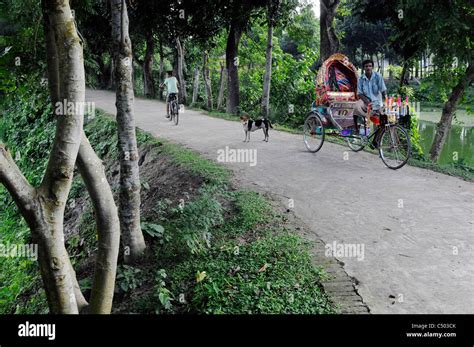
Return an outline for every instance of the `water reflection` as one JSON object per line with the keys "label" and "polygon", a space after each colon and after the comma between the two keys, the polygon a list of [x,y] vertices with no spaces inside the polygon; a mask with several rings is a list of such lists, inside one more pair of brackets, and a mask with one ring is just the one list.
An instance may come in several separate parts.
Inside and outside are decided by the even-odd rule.
{"label": "water reflection", "polygon": [[[462,159],[465,164],[474,167],[474,127],[452,125],[452,126],[449,132],[440,157],[439,164],[448,164],[456,161],[456,152],[458,161]],[[421,138],[420,142],[425,154],[428,154],[435,136],[436,124],[432,122],[422,120],[418,120],[419,125],[418,128]]]}

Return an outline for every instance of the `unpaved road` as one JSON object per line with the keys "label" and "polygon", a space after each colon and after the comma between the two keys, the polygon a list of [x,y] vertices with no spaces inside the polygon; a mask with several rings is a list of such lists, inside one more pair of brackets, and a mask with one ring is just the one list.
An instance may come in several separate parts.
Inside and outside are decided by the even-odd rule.
{"label": "unpaved road", "polygon": [[[354,244],[361,252],[340,254],[337,258],[345,263],[346,272],[358,280],[357,290],[373,313],[474,313],[474,185],[460,179],[413,167],[407,166],[397,171],[388,170],[377,156],[366,153],[353,153],[347,148],[326,142],[320,152],[313,154],[306,151],[301,136],[271,130],[269,143],[262,142],[263,136],[261,131],[252,134],[251,143],[243,143],[244,135],[240,123],[208,117],[199,112],[188,110],[181,114],[179,127],[164,119],[165,105],[157,101],[135,99],[136,126],[155,135],[197,150],[209,159],[218,160],[218,150],[233,149],[257,149],[257,165],[252,166],[248,163],[226,163],[235,173],[237,180],[242,186],[272,193],[281,197],[282,203],[287,204],[293,198],[295,214],[310,226],[326,244],[348,246]],[[87,90],[87,100],[95,102],[95,106],[115,115],[115,93]]]}

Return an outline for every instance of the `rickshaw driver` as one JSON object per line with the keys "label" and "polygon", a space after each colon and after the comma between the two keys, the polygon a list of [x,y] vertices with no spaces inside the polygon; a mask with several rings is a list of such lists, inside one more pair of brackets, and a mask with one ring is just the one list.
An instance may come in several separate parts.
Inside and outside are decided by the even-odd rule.
{"label": "rickshaw driver", "polygon": [[[382,100],[386,98],[386,93],[387,89],[385,85],[384,80],[380,73],[373,71],[374,64],[372,60],[368,59],[369,60],[364,60],[362,64],[364,72],[359,78],[357,92],[359,99],[356,103],[354,109],[354,116],[361,116],[365,117],[367,114],[368,105],[371,104],[373,112],[379,113],[382,106]],[[374,135],[373,146],[377,148],[376,141],[377,136]],[[359,131],[358,126],[356,121],[355,123],[357,132]]]}

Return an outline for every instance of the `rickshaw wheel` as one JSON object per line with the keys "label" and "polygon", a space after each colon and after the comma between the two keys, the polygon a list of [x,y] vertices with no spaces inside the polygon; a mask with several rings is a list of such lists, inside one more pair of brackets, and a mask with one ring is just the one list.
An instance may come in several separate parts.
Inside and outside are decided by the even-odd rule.
{"label": "rickshaw wheel", "polygon": [[320,150],[324,142],[325,136],[324,126],[320,117],[317,113],[311,112],[306,119],[304,125],[304,142],[306,147],[308,151],[314,153]]}

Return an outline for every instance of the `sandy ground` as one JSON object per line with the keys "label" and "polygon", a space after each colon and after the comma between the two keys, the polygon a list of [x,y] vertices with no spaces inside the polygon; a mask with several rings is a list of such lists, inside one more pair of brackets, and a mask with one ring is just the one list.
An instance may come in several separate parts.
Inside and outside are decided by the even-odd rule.
{"label": "sandy ground", "polygon": [[[233,149],[250,149],[256,156],[256,161],[244,163],[224,163],[235,172],[236,179],[241,186],[274,193],[328,245],[336,245],[336,257],[345,263],[345,270],[358,281],[357,290],[373,313],[474,313],[474,193],[473,184],[460,179],[418,168],[408,166],[396,171],[387,169],[377,156],[367,153],[353,153],[348,148],[326,142],[320,152],[313,154],[306,151],[301,136],[271,130],[269,143],[262,142],[263,136],[261,132],[252,133],[251,142],[243,144],[244,134],[240,123],[208,117],[197,111],[185,110],[180,116],[180,126],[174,126],[164,117],[165,105],[157,101],[136,99],[134,107],[137,126],[159,137],[167,139],[198,151],[213,161]],[[115,114],[115,93],[87,90],[87,101],[95,102],[96,107]]]}

